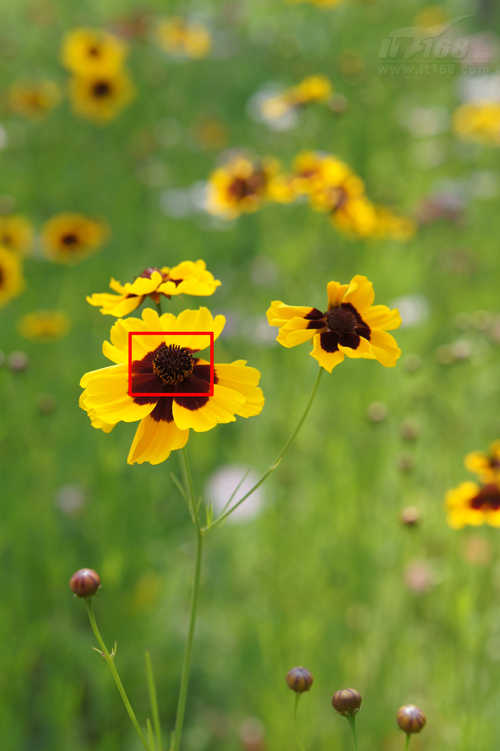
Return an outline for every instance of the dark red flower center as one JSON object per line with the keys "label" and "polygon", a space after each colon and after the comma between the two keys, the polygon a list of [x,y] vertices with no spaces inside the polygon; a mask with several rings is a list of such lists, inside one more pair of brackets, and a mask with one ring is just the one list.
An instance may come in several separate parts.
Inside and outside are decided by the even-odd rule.
{"label": "dark red flower center", "polygon": [[194,361],[191,352],[186,348],[181,347],[177,345],[168,345],[162,344],[159,349],[153,360],[152,367],[153,371],[162,381],[166,385],[173,386],[181,383],[192,374],[194,366]]}
{"label": "dark red flower center", "polygon": [[78,244],[79,240],[78,236],[74,233],[66,233],[61,237],[61,241],[64,245],[69,246],[73,246],[77,244]]}
{"label": "dark red flower center", "polygon": [[229,193],[235,200],[240,201],[247,197],[251,197],[260,193],[264,187],[265,183],[265,176],[263,170],[258,170],[247,178],[236,177],[229,186]]}
{"label": "dark red flower center", "polygon": [[484,511],[496,511],[500,510],[500,488],[495,484],[488,484],[481,488],[478,494],[472,499],[470,504],[472,509]]}
{"label": "dark red flower center", "polygon": [[162,274],[161,270],[159,268],[155,267],[148,267],[138,276],[141,278],[145,278],[149,279],[151,278],[153,273],[156,272]]}
{"label": "dark red flower center", "polygon": [[351,333],[355,332],[358,322],[355,316],[349,309],[342,307],[332,307],[326,314],[326,321],[329,330],[340,335]]}
{"label": "dark red flower center", "polygon": [[105,81],[98,81],[92,86],[92,91],[95,97],[99,98],[103,98],[107,96],[111,93],[111,87],[109,83]]}

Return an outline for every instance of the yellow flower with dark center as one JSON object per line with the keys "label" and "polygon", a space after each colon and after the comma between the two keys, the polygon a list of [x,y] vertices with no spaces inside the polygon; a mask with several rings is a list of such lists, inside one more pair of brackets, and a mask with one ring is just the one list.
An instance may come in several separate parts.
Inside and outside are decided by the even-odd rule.
{"label": "yellow flower with dark center", "polygon": [[243,213],[251,213],[259,209],[263,202],[270,197],[269,192],[270,181],[278,173],[279,163],[274,158],[266,158],[259,160],[252,160],[243,156],[237,156],[222,167],[214,171],[209,178],[207,212],[229,219],[233,219]]}
{"label": "yellow flower with dark center", "polygon": [[170,298],[177,295],[184,294],[203,296],[212,295],[221,282],[214,279],[213,275],[206,270],[205,261],[199,260],[196,262],[186,261],[172,268],[165,267],[161,269],[150,267],[146,269],[131,283],[122,284],[112,278],[109,286],[118,294],[104,293],[97,293],[86,298],[89,303],[94,306],[102,306],[100,313],[122,317],[127,315],[141,305],[148,296],[157,304],[160,300],[161,295]]}
{"label": "yellow flower with dark center", "polygon": [[482,452],[472,452],[465,457],[464,463],[467,470],[477,475],[482,483],[486,484],[500,480],[500,441],[497,440],[490,445],[489,455]]}
{"label": "yellow flower with dark center", "polygon": [[22,336],[30,340],[46,343],[58,340],[64,337],[69,331],[71,326],[71,322],[68,316],[62,311],[36,311],[22,317],[18,323],[18,329]]}
{"label": "yellow flower with dark center", "polygon": [[70,91],[73,109],[76,114],[98,123],[103,124],[115,118],[123,108],[135,98],[135,89],[127,72],[123,70],[109,74],[77,75],[72,78],[70,84]]}
{"label": "yellow flower with dark center", "polygon": [[[111,329],[111,343],[104,342],[102,353],[116,365],[88,373],[81,379],[82,393],[80,405],[88,414],[93,426],[108,432],[119,422],[140,422],[128,458],[129,464],[146,462],[157,464],[167,459],[171,452],[185,446],[191,428],[196,432],[206,432],[220,423],[234,422],[237,416],[248,417],[260,414],[264,404],[264,397],[258,385],[260,373],[241,360],[228,364],[213,364],[213,391],[211,385],[210,362],[196,355],[209,346],[209,331],[216,340],[224,328],[225,320],[221,314],[213,318],[209,309],[185,310],[177,317],[171,314],[159,315],[149,307],[142,312],[142,318],[119,319]],[[131,336],[132,342],[129,393],[129,332],[142,332]]]}
{"label": "yellow flower with dark center", "polygon": [[5,247],[0,246],[0,307],[4,306],[13,298],[21,294],[25,287],[25,281],[22,272],[21,264],[18,255]]}
{"label": "yellow flower with dark center", "polygon": [[455,131],[460,138],[488,146],[500,146],[500,102],[492,101],[479,101],[466,104],[456,110],[453,117],[453,126]]}
{"label": "yellow flower with dark center", "polygon": [[352,358],[376,359],[386,367],[394,367],[401,353],[394,338],[387,331],[398,328],[402,322],[398,310],[382,305],[373,306],[374,296],[372,285],[366,277],[357,275],[347,284],[342,285],[334,281],[327,284],[328,300],[328,308],[325,313],[315,308],[299,306],[290,306],[278,301],[273,302],[267,312],[268,324],[281,328],[276,341],[288,348],[313,340],[311,356],[317,360],[320,366],[331,372],[336,365],[343,361],[345,356]]}
{"label": "yellow flower with dark center", "polygon": [[175,56],[186,57],[194,59],[200,59],[205,57],[209,54],[212,44],[211,36],[209,30],[203,25],[199,23],[190,22],[178,17],[173,17],[162,22],[158,25],[156,34],[158,43],[167,53]]}
{"label": "yellow flower with dark center", "polygon": [[62,50],[62,64],[75,75],[96,76],[102,75],[108,76],[117,74],[122,68],[127,52],[127,45],[120,39],[111,33],[98,29],[79,28],[67,34],[64,39]]}
{"label": "yellow flower with dark center", "polygon": [[33,231],[31,223],[24,217],[20,215],[11,215],[9,216],[0,216],[0,245],[23,255],[27,254],[31,250],[33,243]]}
{"label": "yellow flower with dark center", "polygon": [[61,93],[59,87],[53,82],[49,80],[43,80],[41,81],[19,81],[12,85],[8,93],[10,107],[13,112],[29,119],[36,120],[42,119],[54,108],[61,102]]}
{"label": "yellow flower with dark center", "polygon": [[455,529],[460,529],[466,526],[478,526],[485,523],[495,527],[500,527],[500,486],[494,482],[483,485],[473,482],[463,482],[457,487],[448,491],[446,495],[446,501],[447,519],[449,526]]}
{"label": "yellow flower with dark center", "polygon": [[73,264],[78,262],[94,252],[108,239],[109,231],[107,224],[102,221],[92,219],[78,213],[63,213],[55,216],[45,223],[42,232],[42,245],[45,255],[54,262]]}

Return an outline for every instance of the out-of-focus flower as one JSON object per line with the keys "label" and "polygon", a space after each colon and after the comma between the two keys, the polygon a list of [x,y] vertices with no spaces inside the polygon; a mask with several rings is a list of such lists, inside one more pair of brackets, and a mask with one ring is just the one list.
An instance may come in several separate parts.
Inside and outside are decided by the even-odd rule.
{"label": "out-of-focus flower", "polygon": [[107,77],[116,75],[122,68],[127,52],[127,45],[116,36],[106,31],[98,29],[79,28],[68,33],[64,38],[61,56],[63,65],[74,74],[95,77],[102,76]]}
{"label": "out-of-focus flower", "polygon": [[388,414],[388,408],[386,404],[382,402],[374,402],[369,405],[367,410],[366,415],[369,420],[373,422],[383,422],[387,418]]}
{"label": "out-of-focus flower", "polygon": [[483,536],[478,535],[474,535],[465,539],[462,551],[462,556],[465,561],[474,565],[482,567],[489,566],[493,558],[494,551],[492,546],[488,540]]}
{"label": "out-of-focus flower", "polygon": [[414,560],[409,563],[405,570],[404,576],[406,587],[416,594],[424,594],[433,588],[435,581],[435,573],[430,564],[422,560]]}
{"label": "out-of-focus flower", "polygon": [[420,516],[417,508],[410,506],[405,508],[401,511],[400,518],[403,525],[410,527],[414,527],[418,524]]}
{"label": "out-of-focus flower", "polygon": [[243,720],[239,728],[239,733],[243,747],[245,751],[264,751],[265,747],[265,730],[263,724],[257,719],[252,717],[248,717]]}
{"label": "out-of-focus flower", "polygon": [[20,373],[24,372],[28,368],[29,364],[29,359],[27,355],[23,351],[17,350],[9,354],[8,361],[8,366],[13,372]]}
{"label": "out-of-focus flower", "polygon": [[61,92],[58,86],[53,82],[49,80],[34,81],[20,80],[11,86],[8,93],[8,98],[10,109],[15,113],[32,120],[41,120],[54,108],[61,102]]}
{"label": "out-of-focus flower", "polygon": [[423,198],[417,211],[417,220],[419,224],[424,225],[431,224],[441,219],[457,223],[462,219],[465,206],[465,201],[462,197],[450,192],[443,191],[439,191]]}
{"label": "out-of-focus flower", "polygon": [[289,116],[289,113],[313,103],[319,103],[328,101],[333,91],[330,80],[325,75],[314,75],[304,79],[298,84],[278,94],[265,96],[260,97],[259,105],[261,118],[265,121],[270,123],[282,121]]}
{"label": "out-of-focus flower", "polygon": [[446,23],[450,18],[445,9],[439,6],[430,5],[423,8],[414,19],[414,25],[423,27],[427,32],[432,33],[433,29],[436,34],[445,29],[442,29],[442,24]]}
{"label": "out-of-focus flower", "polygon": [[53,217],[45,223],[42,232],[42,246],[45,254],[50,261],[72,264],[77,263],[94,252],[108,239],[109,229],[106,223],[100,220],[95,220],[77,213],[62,213]]}
{"label": "out-of-focus flower", "polygon": [[64,338],[69,331],[71,326],[71,322],[68,316],[62,311],[37,311],[26,315],[21,318],[18,323],[18,329],[22,336],[29,340],[41,342],[50,342]]}
{"label": "out-of-focus flower", "polygon": [[[226,504],[229,498],[233,498],[227,509],[234,507],[255,485],[259,479],[257,474],[248,467],[230,464],[218,468],[208,479],[204,495],[206,499],[212,503],[215,513],[219,516],[226,508]],[[228,519],[227,523],[242,523],[253,520],[261,511],[264,500],[262,488],[258,489],[236,509]]]}
{"label": "out-of-focus flower", "polygon": [[122,284],[112,278],[109,286],[118,294],[104,293],[96,293],[86,298],[89,303],[94,306],[102,306],[100,313],[122,317],[127,315],[141,305],[148,296],[157,304],[160,300],[161,294],[169,299],[173,296],[184,294],[203,296],[212,295],[220,284],[206,268],[205,261],[199,260],[195,262],[185,261],[173,268],[165,267],[161,269],[153,267],[146,268],[132,283]]}
{"label": "out-of-focus flower", "polygon": [[394,300],[392,304],[399,309],[402,321],[401,328],[407,328],[414,327],[424,322],[428,318],[430,307],[429,301],[421,295],[415,294],[400,297]]}
{"label": "out-of-focus flower", "polygon": [[453,123],[454,129],[457,135],[464,140],[475,142],[488,146],[500,146],[500,102],[496,101],[477,101],[462,105],[459,109],[455,111],[453,118]]}
{"label": "out-of-focus flower", "polygon": [[[206,432],[218,424],[236,421],[236,415],[248,417],[260,414],[264,404],[264,398],[258,384],[261,374],[241,360],[228,364],[214,364],[212,380],[210,363],[193,355],[209,347],[209,331],[217,340],[226,320],[220,315],[213,318],[207,308],[186,310],[176,317],[170,313],[160,317],[153,309],[144,309],[141,319],[131,318],[118,320],[111,329],[111,343],[104,342],[103,352],[115,365],[85,374],[81,380],[83,391],[79,404],[87,413],[94,427],[109,433],[118,422],[140,422],[128,458],[130,464],[148,462],[155,465],[166,460],[172,451],[183,448],[187,442],[191,428],[196,432]],[[143,332],[133,336],[129,354],[129,332]],[[129,375],[129,357],[131,361],[131,371]]]}
{"label": "out-of-focus flower", "polygon": [[485,523],[495,527],[500,527],[500,487],[495,481],[481,486],[474,482],[463,482],[457,487],[446,492],[446,507],[449,526],[455,529],[460,529],[466,526],[479,526]]}
{"label": "out-of-focus flower", "polygon": [[185,57],[193,59],[200,59],[206,57],[210,52],[212,45],[212,41],[210,32],[203,24],[189,21],[179,17],[172,17],[161,22],[158,26],[156,32],[156,38],[159,46],[171,55],[179,57]]}
{"label": "out-of-focus flower", "polygon": [[225,124],[216,118],[212,117],[205,117],[198,122],[193,128],[193,134],[200,147],[207,150],[221,149],[227,144],[228,138],[228,130]]}
{"label": "out-of-focus flower", "polygon": [[467,470],[477,475],[481,483],[487,484],[496,481],[500,481],[500,439],[492,443],[488,454],[478,451],[470,453],[464,458],[464,463]]}
{"label": "out-of-focus flower", "polygon": [[287,2],[292,3],[309,2],[319,8],[328,8],[337,6],[344,2],[344,0],[287,0]]}
{"label": "out-of-focus flower", "polygon": [[394,367],[401,353],[395,340],[387,331],[398,328],[401,323],[399,312],[382,305],[373,306],[374,299],[373,284],[365,277],[357,275],[347,284],[342,285],[333,281],[327,284],[328,298],[328,311],[322,312],[316,308],[291,306],[275,300],[267,312],[268,324],[281,328],[276,341],[288,348],[312,340],[313,346],[311,356],[317,360],[320,366],[331,372],[335,366],[342,362],[345,356],[352,358],[376,359],[386,367]]}
{"label": "out-of-focus flower", "polygon": [[61,511],[67,514],[74,514],[81,510],[85,503],[85,493],[81,487],[73,485],[65,485],[58,490],[55,497],[55,504]]}
{"label": "out-of-focus flower", "polygon": [[31,223],[24,217],[20,215],[11,215],[9,216],[0,216],[0,246],[23,255],[27,254],[31,250],[33,243],[33,231]]}
{"label": "out-of-focus flower", "polygon": [[210,213],[228,219],[233,219],[244,213],[251,213],[257,210],[265,200],[269,198],[269,187],[271,179],[278,173],[279,163],[272,158],[257,159],[253,160],[242,155],[236,155],[225,164],[213,172],[209,178],[206,210]]}
{"label": "out-of-focus flower", "polygon": [[19,257],[17,254],[0,245],[0,307],[4,306],[13,298],[21,294],[25,287],[25,282]]}
{"label": "out-of-focus flower", "polygon": [[136,92],[128,73],[124,69],[113,73],[104,73],[89,75],[74,75],[70,82],[70,92],[74,113],[97,123],[103,124],[115,118],[123,108],[133,100]]}

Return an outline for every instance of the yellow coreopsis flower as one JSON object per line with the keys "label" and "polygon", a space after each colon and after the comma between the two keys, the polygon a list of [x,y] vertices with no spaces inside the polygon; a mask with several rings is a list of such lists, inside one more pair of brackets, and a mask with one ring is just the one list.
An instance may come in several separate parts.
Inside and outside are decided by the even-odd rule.
{"label": "yellow coreopsis flower", "polygon": [[212,42],[210,32],[204,25],[194,22],[190,22],[178,17],[173,17],[160,23],[157,28],[157,40],[159,45],[168,53],[175,56],[188,57],[194,59],[200,59],[205,57],[210,53]]}
{"label": "yellow coreopsis flower", "polygon": [[500,441],[498,440],[492,443],[488,454],[479,451],[468,454],[464,460],[465,467],[471,472],[477,475],[482,483],[487,484],[496,481],[500,481]]}
{"label": "yellow coreopsis flower", "polygon": [[13,298],[21,294],[25,287],[25,282],[22,271],[20,260],[18,255],[5,247],[0,246],[0,307],[4,306]]}
{"label": "yellow coreopsis flower", "polygon": [[462,106],[455,111],[453,118],[453,127],[458,136],[464,140],[472,141],[489,146],[500,146],[500,102],[490,101],[468,103]]}
{"label": "yellow coreopsis flower", "polygon": [[69,331],[71,326],[71,322],[69,318],[63,311],[37,311],[23,316],[18,323],[18,329],[22,336],[29,340],[46,343],[58,340],[64,337]]}
{"label": "yellow coreopsis flower", "polygon": [[46,256],[52,261],[71,264],[77,263],[97,250],[107,239],[109,235],[109,228],[105,222],[89,218],[83,215],[75,213],[63,213],[53,217],[45,223],[42,232],[42,247]]}
{"label": "yellow coreopsis flower", "polygon": [[284,98],[292,104],[296,106],[302,106],[316,102],[324,102],[328,100],[332,94],[333,88],[329,79],[323,75],[315,75],[303,79],[300,83],[284,92]]}
{"label": "yellow coreopsis flower", "polygon": [[108,122],[116,117],[123,108],[135,98],[135,89],[129,76],[125,69],[114,73],[107,74],[79,75],[73,77],[70,83],[70,91],[73,109],[76,114],[100,124]]}
{"label": "yellow coreopsis flower", "polygon": [[122,68],[127,52],[127,45],[115,35],[100,29],[79,28],[67,34],[63,40],[62,57],[63,65],[74,74],[88,76],[111,76],[117,74]]}
{"label": "yellow coreopsis flower", "polygon": [[24,217],[20,215],[11,215],[9,216],[0,216],[0,245],[23,255],[27,254],[31,250],[33,243],[33,231],[31,223]]}
{"label": "yellow coreopsis flower", "polygon": [[112,278],[109,286],[118,294],[104,293],[96,293],[86,298],[89,303],[94,306],[101,306],[101,313],[122,317],[127,315],[141,305],[148,296],[157,304],[160,300],[160,296],[170,297],[182,294],[186,294],[199,296],[212,295],[220,284],[206,268],[205,261],[199,260],[195,262],[186,261],[172,268],[165,267],[161,269],[150,267],[144,270],[133,282],[123,285]]}
{"label": "yellow coreopsis flower", "polygon": [[214,171],[209,178],[207,205],[207,212],[229,219],[233,219],[243,213],[251,213],[257,210],[269,196],[269,186],[272,178],[278,173],[279,163],[274,158],[268,158],[253,160],[243,156],[237,156],[225,165]]}
{"label": "yellow coreopsis flower", "polygon": [[53,82],[49,80],[36,81],[20,80],[12,85],[8,92],[9,106],[13,112],[29,119],[36,120],[41,120],[54,108],[61,102],[61,92],[58,86]]}
{"label": "yellow coreopsis flower", "polygon": [[[209,346],[210,332],[216,340],[224,328],[225,320],[221,314],[213,318],[209,309],[185,310],[177,317],[171,314],[160,315],[148,308],[142,312],[142,319],[131,318],[118,320],[111,329],[111,343],[104,342],[103,354],[116,365],[88,373],[81,379],[82,393],[80,405],[89,415],[93,426],[108,432],[119,422],[140,422],[128,458],[129,464],[146,462],[157,464],[167,459],[171,452],[185,447],[191,428],[196,432],[206,432],[218,424],[235,421],[236,416],[249,417],[260,413],[264,404],[264,397],[258,385],[260,373],[241,360],[228,364],[214,364],[195,355]],[[128,332],[139,332],[130,337]]]}
{"label": "yellow coreopsis flower", "polygon": [[345,356],[352,358],[376,359],[386,367],[394,367],[401,353],[394,338],[387,331],[400,327],[401,319],[398,310],[382,305],[373,306],[374,296],[372,285],[366,277],[357,275],[347,284],[342,285],[334,281],[327,284],[328,300],[328,308],[325,313],[315,308],[300,306],[290,306],[278,301],[273,302],[267,313],[269,325],[279,327],[278,342],[288,348],[296,346],[307,341],[313,341],[311,356],[317,360],[320,366],[331,372],[334,367],[344,360]]}
{"label": "yellow coreopsis flower", "polygon": [[497,483],[490,483],[483,485],[473,482],[463,482],[457,487],[446,492],[446,507],[449,526],[455,529],[460,529],[466,526],[479,526],[485,523],[495,527],[500,527],[500,489]]}

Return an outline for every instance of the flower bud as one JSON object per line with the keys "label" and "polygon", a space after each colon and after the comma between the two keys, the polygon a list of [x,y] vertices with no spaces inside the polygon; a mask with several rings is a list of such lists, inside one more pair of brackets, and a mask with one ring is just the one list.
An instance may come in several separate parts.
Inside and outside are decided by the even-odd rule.
{"label": "flower bud", "polygon": [[354,715],[359,711],[362,702],[362,698],[358,691],[354,689],[344,689],[336,692],[333,696],[331,702],[334,709],[340,714],[346,717]]}
{"label": "flower bud", "polygon": [[70,588],[76,596],[86,598],[91,597],[96,594],[101,585],[99,575],[94,570],[85,568],[76,572],[71,578],[69,584]]}
{"label": "flower bud", "polygon": [[408,734],[412,734],[420,732],[426,723],[426,719],[424,713],[420,708],[414,705],[405,705],[398,710],[397,717],[397,722],[401,730]]}
{"label": "flower bud", "polygon": [[290,689],[300,694],[309,690],[313,683],[313,677],[310,671],[303,667],[294,667],[286,674],[286,682]]}
{"label": "flower bud", "polygon": [[409,527],[414,527],[418,525],[419,519],[419,513],[417,508],[411,506],[407,506],[401,511],[400,518],[402,524]]}

